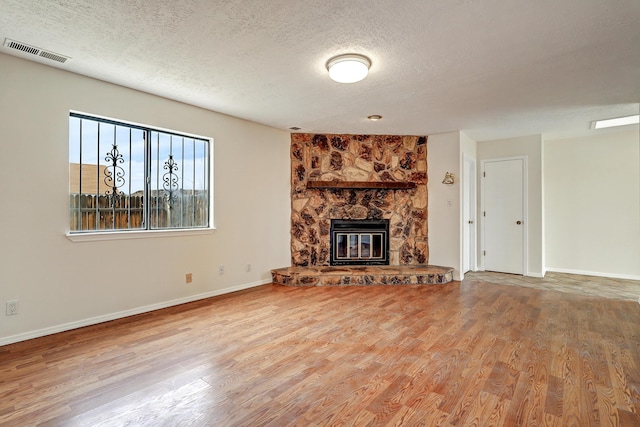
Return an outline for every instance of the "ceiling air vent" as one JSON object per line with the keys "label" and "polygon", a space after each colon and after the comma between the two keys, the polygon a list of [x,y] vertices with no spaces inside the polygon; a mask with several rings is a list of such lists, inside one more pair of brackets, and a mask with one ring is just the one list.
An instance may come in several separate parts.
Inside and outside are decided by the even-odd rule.
{"label": "ceiling air vent", "polygon": [[66,56],[47,51],[40,48],[6,38],[4,44],[4,46],[8,48],[17,50],[26,53],[34,55],[61,63],[64,63],[71,58]]}

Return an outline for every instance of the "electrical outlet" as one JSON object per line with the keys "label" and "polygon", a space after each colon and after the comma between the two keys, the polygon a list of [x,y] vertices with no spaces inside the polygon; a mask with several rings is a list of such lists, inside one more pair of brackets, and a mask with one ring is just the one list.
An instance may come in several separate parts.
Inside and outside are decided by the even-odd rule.
{"label": "electrical outlet", "polygon": [[219,265],[218,268],[218,273],[219,275],[223,275],[224,273],[224,265]]}
{"label": "electrical outlet", "polygon": [[7,316],[16,315],[18,314],[18,300],[14,300],[10,301],[6,301],[6,314]]}
{"label": "electrical outlet", "polygon": [[246,265],[246,272],[251,272],[251,265],[252,264],[248,263]]}
{"label": "electrical outlet", "polygon": [[185,283],[187,284],[192,283],[193,278],[192,277],[192,273],[186,273],[185,279]]}

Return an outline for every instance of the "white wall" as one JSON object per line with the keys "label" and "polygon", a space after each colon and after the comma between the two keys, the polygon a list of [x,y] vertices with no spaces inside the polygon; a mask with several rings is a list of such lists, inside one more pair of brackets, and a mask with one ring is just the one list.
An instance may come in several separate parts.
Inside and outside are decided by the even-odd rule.
{"label": "white wall", "polygon": [[[461,131],[442,134],[428,136],[427,152],[428,174],[428,222],[429,264],[450,267],[454,268],[453,280],[460,280],[464,279],[462,251],[468,249],[463,246],[462,236],[464,223],[462,206],[464,202],[462,187],[463,182],[464,156],[475,159],[477,154],[477,143]],[[453,185],[441,184],[446,172],[454,173],[455,181]]]}
{"label": "white wall", "polygon": [[[543,145],[541,135],[479,142],[477,146],[478,164],[483,160],[497,158],[510,157],[526,155],[528,172],[527,179],[528,184],[527,239],[527,270],[524,275],[538,277],[544,276],[544,248],[545,242],[543,234],[544,229],[543,188],[542,165],[543,159],[542,155]],[[483,266],[482,255],[480,256],[480,265]]]}
{"label": "white wall", "polygon": [[[0,254],[0,345],[155,308],[270,282],[270,269],[290,265],[289,239],[290,217],[289,134],[285,132],[5,55],[0,54],[0,146],[3,152],[0,167],[0,232],[3,242]],[[214,138],[214,193],[216,230],[205,235],[73,243],[64,235],[68,229],[68,110],[75,110]],[[4,317],[4,305],[6,300],[19,300],[19,315]],[[193,273],[193,284],[184,284],[187,271]],[[225,265],[225,275],[217,275],[217,265]],[[246,272],[246,263],[252,263],[252,272]]]}
{"label": "white wall", "polygon": [[640,135],[637,127],[613,133],[597,134],[593,136],[545,142],[545,167],[544,171],[546,190],[546,242],[547,266],[549,270],[574,273],[640,279]]}
{"label": "white wall", "polygon": [[[429,135],[427,145],[428,183],[428,222],[429,264],[450,267],[454,268],[454,280],[461,280],[461,240],[460,217],[461,208],[460,181],[461,159],[460,144],[460,132],[452,132],[447,134]],[[456,178],[454,185],[441,184],[446,172],[452,172]]]}

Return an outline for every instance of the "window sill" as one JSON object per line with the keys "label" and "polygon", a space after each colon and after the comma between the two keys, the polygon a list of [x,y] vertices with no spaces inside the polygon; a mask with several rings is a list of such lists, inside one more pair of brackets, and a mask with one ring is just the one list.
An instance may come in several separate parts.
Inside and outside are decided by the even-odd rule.
{"label": "window sill", "polygon": [[215,228],[200,228],[198,229],[184,229],[162,230],[119,231],[103,232],[71,233],[67,233],[66,236],[69,240],[75,243],[81,242],[96,241],[125,240],[136,239],[157,238],[202,235],[211,234],[215,231]]}

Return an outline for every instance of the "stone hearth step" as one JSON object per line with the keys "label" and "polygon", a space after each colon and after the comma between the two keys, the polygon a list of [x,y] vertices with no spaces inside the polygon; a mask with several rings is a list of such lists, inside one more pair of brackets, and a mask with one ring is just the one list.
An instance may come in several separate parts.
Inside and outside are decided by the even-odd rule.
{"label": "stone hearth step", "polygon": [[401,266],[328,266],[306,267],[288,267],[272,270],[272,279],[274,284],[290,286],[363,286],[386,285],[431,284],[443,284],[453,281],[453,268],[429,265],[403,265]]}

